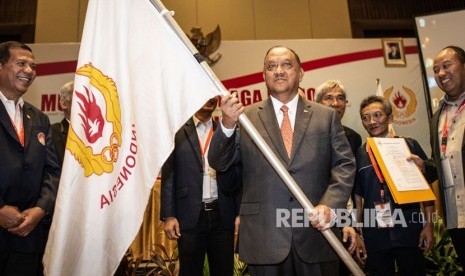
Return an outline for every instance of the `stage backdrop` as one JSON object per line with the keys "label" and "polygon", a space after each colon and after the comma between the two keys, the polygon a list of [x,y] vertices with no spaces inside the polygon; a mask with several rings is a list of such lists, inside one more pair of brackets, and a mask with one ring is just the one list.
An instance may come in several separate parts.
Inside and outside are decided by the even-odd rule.
{"label": "stage backdrop", "polygon": [[[366,137],[366,133],[361,124],[359,113],[359,104],[364,97],[375,94],[377,90],[377,79],[379,79],[385,95],[388,96],[395,110],[394,126],[396,134],[417,138],[428,155],[430,154],[428,121],[418,50],[415,39],[403,39],[406,66],[387,67],[384,62],[384,54],[381,39],[308,39],[306,40],[271,40],[249,41],[222,41],[218,51],[222,56],[213,69],[229,91],[237,91],[243,103],[247,105],[268,98],[262,75],[263,58],[268,48],[275,45],[285,45],[294,49],[300,56],[305,73],[301,86],[306,90],[307,99],[312,99],[314,90],[319,84],[329,79],[336,79],[341,81],[347,89],[349,104],[342,122]],[[79,48],[79,44],[32,44],[38,67],[38,77],[25,98],[50,116],[52,123],[62,119],[62,114],[58,104],[60,86],[73,78]]]}

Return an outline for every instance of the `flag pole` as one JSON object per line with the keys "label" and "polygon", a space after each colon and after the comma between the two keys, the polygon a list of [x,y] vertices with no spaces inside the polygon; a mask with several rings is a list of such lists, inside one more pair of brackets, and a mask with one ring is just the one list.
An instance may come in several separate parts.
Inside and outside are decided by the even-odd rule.
{"label": "flag pole", "polygon": [[[245,114],[241,114],[239,117],[239,121],[241,125],[247,132],[265,157],[270,163],[277,173],[282,179],[292,194],[307,212],[311,211],[314,207],[305,195],[298,185],[272,151],[268,145],[263,139]],[[164,6],[160,0],[149,0],[170,26],[178,37],[194,56],[215,85],[223,93],[229,93],[228,91],[217,77],[210,67],[203,59],[197,50],[173,18],[171,14]],[[352,273],[357,276],[365,275],[360,268],[332,231],[328,229],[321,232],[326,239],[338,255],[344,262]]]}

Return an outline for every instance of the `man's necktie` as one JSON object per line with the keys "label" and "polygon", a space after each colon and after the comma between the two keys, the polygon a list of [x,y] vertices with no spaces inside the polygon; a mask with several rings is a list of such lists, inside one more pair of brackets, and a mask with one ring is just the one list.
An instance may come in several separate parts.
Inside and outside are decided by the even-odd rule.
{"label": "man's necktie", "polygon": [[291,155],[292,147],[293,131],[291,125],[291,124],[288,113],[289,108],[285,105],[284,105],[280,108],[283,113],[283,120],[281,126],[281,133],[283,140],[288,156],[289,158]]}

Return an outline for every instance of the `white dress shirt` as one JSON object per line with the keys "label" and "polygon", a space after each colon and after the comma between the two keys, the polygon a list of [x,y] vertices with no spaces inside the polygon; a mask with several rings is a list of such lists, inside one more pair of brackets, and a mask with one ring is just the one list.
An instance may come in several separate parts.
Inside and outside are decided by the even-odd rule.
{"label": "white dress shirt", "polygon": [[[213,126],[212,118],[205,124],[204,124],[194,116],[193,117],[194,122],[201,147],[201,151],[205,150],[204,155],[202,158],[204,163],[203,178],[203,191],[202,202],[211,202],[218,198],[218,193],[216,175],[216,171],[209,166],[208,158],[208,153],[210,142],[209,140],[207,145],[206,143],[210,132]],[[206,149],[203,149],[205,147],[206,145]]]}
{"label": "white dress shirt", "polygon": [[22,100],[21,96],[16,104],[13,100],[8,100],[0,90],[0,99],[8,113],[17,133],[23,129],[23,113],[22,111],[24,103],[23,98]]}

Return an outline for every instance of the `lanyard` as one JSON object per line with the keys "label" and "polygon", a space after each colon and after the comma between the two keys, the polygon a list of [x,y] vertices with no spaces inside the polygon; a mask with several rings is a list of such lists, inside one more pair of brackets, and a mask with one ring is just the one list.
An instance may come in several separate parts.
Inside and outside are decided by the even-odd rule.
{"label": "lanyard", "polygon": [[[22,119],[18,120],[18,127],[16,124],[16,118],[13,119],[10,117],[11,122],[20,142],[21,146],[24,147],[24,128],[22,125]],[[17,112],[19,112],[19,114],[21,114],[22,109],[21,106],[19,106]],[[16,115],[15,113],[15,117],[20,115],[18,115]],[[21,119],[21,116],[20,117]]]}
{"label": "lanyard", "polygon": [[200,141],[201,140],[200,137],[198,137],[200,149],[201,150],[202,162],[202,166],[204,173],[205,171],[205,155],[207,151],[212,138],[213,132],[213,124],[210,128],[210,129],[209,133],[205,142],[205,144],[203,147]]}
{"label": "lanyard", "polygon": [[381,199],[384,203],[384,197],[385,193],[384,188],[384,177],[382,174],[378,165],[371,149],[368,143],[366,143],[366,150],[369,156],[371,163],[379,181],[380,185],[380,193]]}
{"label": "lanyard", "polygon": [[22,147],[24,147],[24,128],[22,127],[19,128],[19,131],[17,127],[13,124],[13,126],[15,130],[15,132],[16,132],[19,139]]}
{"label": "lanyard", "polygon": [[[448,104],[446,104],[444,108],[445,115],[443,129],[441,141],[441,152],[445,155],[447,147],[448,129],[448,125],[447,114]],[[449,121],[449,123],[453,121],[461,112],[464,109],[465,105],[465,98],[461,103],[457,110]]]}

